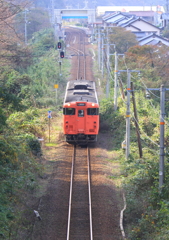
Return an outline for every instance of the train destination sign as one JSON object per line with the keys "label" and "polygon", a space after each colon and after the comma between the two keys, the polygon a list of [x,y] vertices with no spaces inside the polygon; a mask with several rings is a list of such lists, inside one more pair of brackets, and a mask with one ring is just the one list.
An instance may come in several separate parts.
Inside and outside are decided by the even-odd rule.
{"label": "train destination sign", "polygon": [[77,103],[77,106],[85,106],[87,104],[83,103]]}

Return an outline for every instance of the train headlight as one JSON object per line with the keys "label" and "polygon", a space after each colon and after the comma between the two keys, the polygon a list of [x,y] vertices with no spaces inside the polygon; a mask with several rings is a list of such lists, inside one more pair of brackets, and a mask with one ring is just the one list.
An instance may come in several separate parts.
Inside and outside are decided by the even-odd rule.
{"label": "train headlight", "polygon": [[95,104],[92,104],[92,106],[95,106]]}
{"label": "train headlight", "polygon": [[68,103],[68,106],[70,106],[70,103]]}

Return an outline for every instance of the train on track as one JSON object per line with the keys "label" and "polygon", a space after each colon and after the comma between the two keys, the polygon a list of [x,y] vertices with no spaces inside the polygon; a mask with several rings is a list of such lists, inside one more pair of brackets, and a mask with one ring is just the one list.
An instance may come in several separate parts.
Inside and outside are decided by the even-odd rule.
{"label": "train on track", "polygon": [[74,144],[82,145],[97,141],[97,137],[99,130],[99,106],[96,89],[94,81],[80,80],[72,80],[67,83],[66,91],[63,106],[63,131],[66,138],[66,142]]}

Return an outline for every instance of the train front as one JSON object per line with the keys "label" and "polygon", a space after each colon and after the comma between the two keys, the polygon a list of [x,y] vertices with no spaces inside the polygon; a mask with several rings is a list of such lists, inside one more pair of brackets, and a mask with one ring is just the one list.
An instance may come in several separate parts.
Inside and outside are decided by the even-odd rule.
{"label": "train front", "polygon": [[82,144],[86,144],[97,141],[97,137],[99,130],[99,107],[98,103],[86,102],[76,101],[78,102],[73,102],[65,103],[63,107],[63,127],[64,133],[66,137],[66,141],[69,143]]}

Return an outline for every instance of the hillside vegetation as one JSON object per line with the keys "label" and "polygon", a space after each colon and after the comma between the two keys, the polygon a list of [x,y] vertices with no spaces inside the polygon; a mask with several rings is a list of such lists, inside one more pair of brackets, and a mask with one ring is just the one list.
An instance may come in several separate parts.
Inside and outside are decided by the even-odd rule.
{"label": "hillside vegetation", "polygon": [[[165,146],[165,178],[163,186],[159,190],[159,161],[160,157],[159,153],[160,135],[160,91],[151,91],[149,97],[146,99],[146,88],[159,88],[163,83],[166,88],[169,88],[168,79],[169,60],[168,55],[169,48],[165,46],[133,46],[126,52],[124,57],[118,57],[119,69],[124,70],[130,69],[135,70],[139,70],[141,74],[135,73],[131,73],[131,80],[134,86],[134,92],[136,104],[143,156],[140,158],[137,140],[137,135],[135,127],[135,121],[132,98],[131,101],[131,119],[130,154],[128,158],[125,157],[125,150],[120,150],[121,144],[125,140],[126,124],[125,120],[126,112],[126,103],[127,99],[122,97],[125,95],[127,86],[127,73],[121,73],[118,78],[121,92],[118,101],[118,110],[114,112],[113,100],[113,78],[112,81],[112,88],[110,92],[110,98],[101,102],[101,125],[107,129],[111,130],[114,144],[114,150],[118,155],[122,165],[122,170],[121,180],[126,198],[127,206],[124,217],[124,223],[127,239],[138,240],[148,240],[153,239],[158,240],[160,239],[167,240],[169,231],[169,197],[169,157],[168,153],[169,145],[169,117],[168,113],[169,107],[168,101],[169,97],[169,92],[166,91],[165,111],[166,115],[165,134],[164,138]],[[114,57],[112,57],[111,63],[114,68]],[[102,87],[106,87],[104,82]],[[112,71],[112,76],[115,74]]]}
{"label": "hillside vegetation", "polygon": [[[63,102],[61,93],[64,92],[67,75],[65,69],[69,69],[66,60],[61,75],[58,62],[59,57],[54,38],[53,29],[38,27],[42,30],[36,32],[36,30],[31,32],[32,38],[26,46],[22,40],[23,39],[22,30],[22,24],[18,26],[19,10],[21,6],[15,5],[2,1],[0,12],[2,18],[0,21],[0,28],[2,36],[0,43],[0,137],[0,229],[0,239],[17,239],[18,232],[22,231],[22,227],[27,227],[27,223],[24,214],[31,211],[27,204],[27,194],[30,194],[38,188],[37,179],[43,175],[43,168],[39,162],[39,158],[42,154],[39,138],[45,138],[44,132],[48,122],[47,114],[49,110],[61,109],[59,103]],[[59,84],[60,93],[57,100],[58,105],[56,107],[56,96],[54,84]],[[16,29],[12,28],[16,22]]]}
{"label": "hillside vegetation", "polygon": [[[69,8],[69,9],[73,8],[74,9],[82,9],[86,6],[88,7],[86,8],[94,8],[98,6],[144,6],[157,6],[159,5],[164,6],[165,4],[165,2],[161,0],[154,0],[152,4],[152,1],[139,0],[139,1],[134,0],[134,1],[129,0],[125,1],[121,0],[119,1],[115,0],[113,1],[109,0],[101,1],[103,0],[91,1],[86,1],[87,5],[86,4],[85,6],[85,1],[75,0],[74,1],[68,0],[63,0],[59,1],[55,0],[52,2],[54,3],[54,7],[58,9],[64,9]],[[34,3],[36,7],[43,7],[47,8],[51,7],[51,2],[47,0],[33,0],[32,2]]]}

